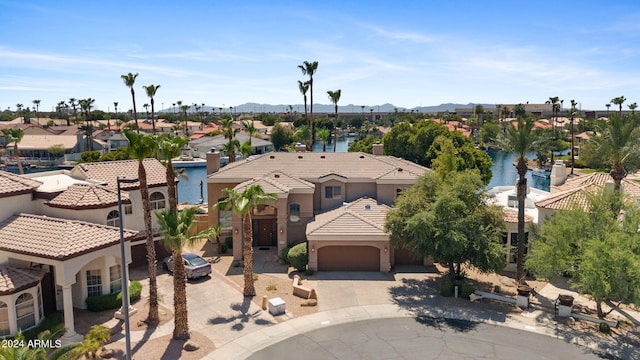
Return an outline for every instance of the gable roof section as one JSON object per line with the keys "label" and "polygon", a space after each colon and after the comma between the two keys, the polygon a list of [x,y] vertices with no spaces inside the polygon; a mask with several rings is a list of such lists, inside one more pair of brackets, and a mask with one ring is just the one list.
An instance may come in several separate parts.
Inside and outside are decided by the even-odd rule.
{"label": "gable roof section", "polygon": [[36,269],[24,268],[20,268],[9,266],[0,266],[0,295],[6,295],[16,293],[34,286],[40,283],[41,280],[45,273],[44,271]]}
{"label": "gable roof section", "polygon": [[[75,209],[94,209],[110,207],[118,204],[117,194],[117,190],[103,186],[97,185],[75,184],[70,186],[64,191],[47,203],[51,207]],[[131,203],[127,192],[121,192],[122,203]]]}
{"label": "gable roof section", "polygon": [[[519,211],[508,208],[503,208],[504,216],[504,221],[508,223],[518,223],[518,212]],[[534,218],[530,215],[525,214],[525,223],[533,223]]]}
{"label": "gable roof section", "polygon": [[[79,175],[84,178],[99,180],[109,187],[116,188],[117,184],[117,177],[134,179],[138,177],[138,160],[122,160],[119,161],[84,163],[76,165],[71,171],[72,175]],[[147,174],[147,181],[148,187],[166,186],[166,170],[164,166],[161,162],[154,158],[149,158],[142,160]],[[139,189],[139,181],[131,184],[122,183],[120,187],[124,190]]]}
{"label": "gable roof section", "polygon": [[42,182],[35,180],[23,177],[15,174],[3,171],[0,171],[0,198],[29,193],[33,192],[36,189],[43,184]]}
{"label": "gable roof section", "polygon": [[[566,191],[590,185],[594,185],[600,189],[604,189],[607,183],[613,181],[609,173],[604,173],[596,172],[586,175],[582,175],[568,179],[563,185],[551,187],[556,191]],[[624,193],[632,198],[640,198],[640,183],[625,177],[622,181],[622,188]]]}
{"label": "gable roof section", "polygon": [[589,211],[588,194],[601,190],[603,189],[597,185],[592,183],[553,194],[547,198],[537,202],[535,205],[540,208],[555,210],[569,210],[577,207],[585,211]]}
{"label": "gable roof section", "polygon": [[[67,260],[93,251],[111,246],[120,243],[119,228],[73,220],[68,220],[38,215],[20,213],[13,216],[0,223],[0,249],[9,252],[57,260]],[[137,233],[125,229],[124,234],[125,239],[132,239]]]}
{"label": "gable roof section", "polygon": [[252,179],[237,185],[233,190],[240,192],[252,185],[257,184],[261,186],[265,193],[285,194],[294,193],[306,193],[313,194],[315,187],[315,185],[309,182],[296,178],[281,171],[275,170],[258,179]]}
{"label": "gable roof section", "polygon": [[378,204],[375,199],[367,198],[362,198],[333,210],[317,215],[314,220],[307,224],[306,235],[361,235],[365,236],[370,235],[387,235],[384,226],[386,215],[390,207],[382,204]]}
{"label": "gable roof section", "polygon": [[305,152],[299,153],[274,152],[254,156],[249,159],[237,161],[226,166],[219,171],[208,175],[207,181],[211,183],[217,183],[240,182],[261,177],[274,170],[279,170],[293,177],[316,183],[320,178],[329,174],[339,175],[345,178],[347,182],[357,182],[368,181],[384,183],[389,178],[384,176],[401,167],[407,173],[402,176],[417,177],[431,170],[427,168],[405,160],[389,156],[379,156],[358,152],[336,153],[323,153]]}

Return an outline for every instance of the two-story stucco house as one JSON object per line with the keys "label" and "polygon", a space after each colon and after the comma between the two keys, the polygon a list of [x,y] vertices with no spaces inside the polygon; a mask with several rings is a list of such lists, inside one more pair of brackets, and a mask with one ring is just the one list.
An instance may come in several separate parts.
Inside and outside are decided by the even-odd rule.
{"label": "two-story stucco house", "polygon": [[[393,264],[416,262],[406,251],[391,248],[388,237],[383,228],[385,211],[392,205],[399,192],[415,183],[428,169],[409,161],[390,156],[383,156],[382,144],[375,144],[373,154],[360,153],[276,152],[254,156],[232,163],[221,169],[218,165],[220,153],[207,153],[207,165],[208,201],[211,206],[225,197],[224,189],[229,188],[240,191],[253,184],[260,184],[266,193],[275,193],[278,199],[257,208],[253,213],[253,247],[277,247],[279,254],[282,249],[309,240],[309,268],[316,270],[355,270],[388,271]],[[231,212],[211,210],[209,214],[210,225],[219,224],[226,230],[225,236],[233,236],[233,254],[235,259],[241,259],[242,230],[240,218]],[[330,226],[340,223],[339,227]],[[339,260],[334,254],[340,254]]]}

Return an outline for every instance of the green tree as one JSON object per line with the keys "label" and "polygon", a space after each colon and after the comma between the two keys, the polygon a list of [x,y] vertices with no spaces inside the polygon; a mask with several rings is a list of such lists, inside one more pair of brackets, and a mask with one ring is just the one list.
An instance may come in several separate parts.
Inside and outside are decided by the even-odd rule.
{"label": "green tree", "polygon": [[246,141],[240,145],[239,149],[241,153],[244,158],[247,158],[252,155],[253,151],[253,149],[250,141]]}
{"label": "green tree", "polygon": [[13,127],[15,128],[11,128],[1,129],[7,143],[14,143],[13,155],[15,156],[18,167],[19,173],[21,175],[25,174],[20,157],[19,144],[22,140],[24,136],[24,132],[22,128],[18,127]]}
{"label": "green tree", "polygon": [[623,201],[619,192],[609,192],[585,194],[587,200],[584,206],[575,205],[573,209],[559,212],[547,219],[538,231],[531,246],[532,250],[526,261],[526,268],[538,277],[552,280],[564,274],[571,275],[571,286],[579,292],[591,295],[596,302],[598,317],[603,319],[606,315],[602,307],[602,303],[612,301],[622,301],[636,304],[640,299],[640,240],[637,227],[640,223],[640,213],[636,205]]}
{"label": "green tree", "polygon": [[531,118],[524,118],[524,106],[516,106],[517,122],[508,124],[506,128],[506,132],[500,134],[496,140],[496,145],[503,150],[516,154],[516,166],[518,177],[516,184],[516,192],[518,204],[518,233],[517,250],[516,279],[519,284],[523,282],[525,275],[524,270],[525,236],[525,202],[527,191],[527,184],[526,173],[528,169],[526,154],[534,148],[538,140],[538,134],[534,127],[534,120]]}
{"label": "green tree", "polygon": [[263,204],[269,200],[277,200],[277,195],[270,193],[265,193],[262,187],[254,184],[244,189],[241,193],[229,188],[223,190],[226,196],[224,199],[213,205],[213,210],[230,210],[241,217],[243,230],[243,247],[244,269],[244,288],[243,292],[244,296],[249,297],[255,296],[255,290],[253,276],[253,250],[252,245],[253,239],[252,216],[251,214],[254,207]]}
{"label": "green tree", "polygon": [[253,118],[251,121],[243,121],[243,125],[245,130],[249,136],[249,140],[248,140],[250,147],[252,144],[252,139],[256,133],[257,132],[257,128],[255,126]]}
{"label": "green tree", "polygon": [[240,149],[240,145],[239,141],[234,139],[235,136],[239,130],[239,129],[233,127],[234,123],[233,118],[229,116],[230,117],[225,117],[220,120],[222,131],[226,139],[228,139],[228,142],[224,149],[227,154],[229,158],[229,163],[235,162],[235,155],[236,149]]}
{"label": "green tree", "polygon": [[135,94],[134,87],[135,81],[138,75],[138,73],[132,74],[134,73],[129,73],[126,75],[121,75],[121,77],[124,82],[126,86],[130,88],[132,98],[133,106],[133,113],[135,121],[137,131],[139,134],[139,128],[137,111],[135,98]]}
{"label": "green tree", "polygon": [[66,150],[62,144],[55,144],[51,146],[46,150],[51,154],[51,155],[57,158],[64,154],[66,151]]}
{"label": "green tree", "polygon": [[151,109],[151,113],[152,129],[154,134],[156,133],[155,120],[155,115],[154,98],[157,91],[160,87],[160,85],[151,85],[142,87],[145,89],[147,95],[150,99]]}
{"label": "green tree", "polygon": [[438,145],[437,156],[432,162],[432,168],[443,182],[449,174],[453,172],[457,172],[460,165],[460,159],[458,156],[458,152],[454,145],[452,140],[444,136],[440,136],[433,141]]}
{"label": "green tree", "polygon": [[291,144],[293,140],[293,133],[291,129],[283,127],[278,123],[272,128],[272,132],[270,138],[270,139],[276,151],[280,151],[282,149],[287,145]]}
{"label": "green tree", "polygon": [[623,103],[627,100],[624,96],[620,96],[612,99],[611,102],[612,103],[619,106],[619,116],[622,117],[622,107]]}
{"label": "green tree", "polygon": [[480,137],[483,144],[490,144],[494,142],[498,135],[501,131],[500,125],[495,123],[491,123],[487,122],[482,127],[480,130]]}
{"label": "green tree", "polygon": [[[309,126],[309,128],[312,132],[312,125],[309,119],[307,108],[307,92],[309,89],[310,82],[309,84],[308,80],[307,82],[303,82],[299,80],[296,82],[298,83],[298,87],[300,92],[303,96],[304,105],[305,117]],[[313,144],[309,143],[308,145],[309,147]]]}
{"label": "green tree", "polygon": [[395,207],[388,212],[385,227],[389,232],[392,244],[401,246],[420,256],[431,256],[447,264],[449,268],[449,275],[452,279],[463,276],[462,265],[467,264],[483,272],[493,272],[501,270],[506,266],[506,255],[502,240],[502,231],[504,224],[502,207],[491,205],[488,194],[483,190],[485,185],[479,175],[469,171],[458,173],[452,172],[443,181],[433,172],[426,173],[416,184],[402,192],[396,201]]}
{"label": "green tree", "polygon": [[[21,341],[25,346],[4,346],[0,348],[0,359],[5,360],[60,360],[72,358],[77,350],[79,344],[75,343],[63,346],[51,352],[49,347],[41,346],[31,347],[26,345],[28,341],[20,331],[14,339],[19,345]],[[53,343],[63,335],[66,330],[61,326],[57,326],[52,331],[48,330],[39,333],[37,339],[44,343]]]}
{"label": "green tree", "polygon": [[335,109],[334,126],[334,132],[333,151],[336,152],[337,143],[338,135],[337,131],[338,109],[338,101],[340,100],[341,94],[341,89],[337,89],[339,90],[331,91],[327,91],[328,96],[330,100],[334,105]]}
{"label": "green tree", "polygon": [[74,345],[76,345],[71,353],[71,358],[76,359],[90,359],[97,358],[97,353],[105,343],[109,341],[111,337],[111,330],[103,325],[93,325],[85,336],[82,342]]}
{"label": "green tree", "polygon": [[155,155],[157,144],[153,137],[125,130],[124,135],[128,138],[130,154],[138,161],[138,172],[139,186],[143,208],[147,256],[148,264],[149,286],[149,312],[146,321],[148,325],[153,326],[157,325],[159,321],[158,294],[157,281],[156,254],[153,233],[149,194],[146,170],[144,166],[144,160]]}
{"label": "green tree", "polygon": [[625,118],[612,114],[607,122],[604,122],[597,125],[599,135],[590,137],[589,141],[595,145],[596,150],[605,156],[608,164],[611,168],[610,174],[614,182],[615,189],[620,190],[621,186],[621,182],[626,176],[628,172],[637,169],[639,165],[637,160],[640,155],[640,148],[637,143],[640,139],[640,134],[638,128],[638,117],[633,117]]}
{"label": "green tree", "polygon": [[358,139],[351,144],[348,149],[349,152],[362,152],[372,154],[372,147],[375,143],[380,141],[380,139],[377,139],[372,136],[368,136],[366,137]]}
{"label": "green tree", "polygon": [[308,75],[309,79],[306,83],[308,84],[310,92],[310,113],[308,118],[309,122],[310,135],[309,142],[309,150],[311,150],[313,145],[313,92],[313,77],[317,70],[318,66],[318,61],[309,62],[305,60],[302,65],[298,65],[298,67],[302,72],[303,75]]}
{"label": "green tree", "polygon": [[188,321],[186,287],[186,271],[182,256],[182,248],[188,245],[192,246],[198,242],[204,237],[218,235],[219,227],[213,227],[197,234],[193,235],[195,216],[198,210],[195,206],[184,210],[179,215],[175,211],[167,210],[155,213],[163,234],[163,242],[166,248],[171,250],[172,254],[174,297],[173,301],[174,305],[174,325],[173,338],[177,340],[186,340],[190,338]]}
{"label": "green tree", "polygon": [[318,132],[318,136],[322,142],[323,146],[323,152],[326,152],[326,144],[330,136],[330,134],[329,130],[325,129],[319,129]]}

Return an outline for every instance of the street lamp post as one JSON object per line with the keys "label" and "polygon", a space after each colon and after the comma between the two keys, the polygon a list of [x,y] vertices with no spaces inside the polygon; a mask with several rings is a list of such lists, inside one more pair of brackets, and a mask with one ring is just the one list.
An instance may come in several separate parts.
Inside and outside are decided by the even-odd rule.
{"label": "street lamp post", "polygon": [[132,356],[131,351],[130,331],[129,312],[129,300],[128,275],[126,258],[125,253],[124,230],[124,220],[122,208],[121,191],[121,183],[129,184],[138,182],[138,179],[130,179],[117,177],[117,185],[118,207],[119,219],[120,243],[121,257],[122,279],[123,311],[124,315],[126,348],[126,359],[131,360]]}

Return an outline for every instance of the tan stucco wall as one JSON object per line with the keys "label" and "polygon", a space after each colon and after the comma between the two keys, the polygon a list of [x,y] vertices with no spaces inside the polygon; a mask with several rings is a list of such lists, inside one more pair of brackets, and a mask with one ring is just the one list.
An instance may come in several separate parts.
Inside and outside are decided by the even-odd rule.
{"label": "tan stucco wall", "polygon": [[379,203],[387,205],[392,206],[395,201],[397,194],[397,189],[404,189],[410,187],[410,185],[382,184],[377,184],[377,199]]}
{"label": "tan stucco wall", "polygon": [[210,208],[215,204],[222,198],[224,197],[222,190],[226,188],[233,188],[239,183],[207,183],[207,193],[209,207],[209,222],[210,226],[217,225],[218,223],[218,211]]}
{"label": "tan stucco wall", "polygon": [[[316,184],[316,192],[320,190],[320,211],[323,212],[337,207],[341,205],[345,200],[345,183],[337,180],[329,180],[320,184]],[[341,194],[338,198],[329,199],[325,198],[325,188],[329,186],[337,186],[341,187]]]}
{"label": "tan stucco wall", "polygon": [[351,202],[363,197],[376,198],[376,184],[372,182],[367,183],[346,183],[346,202]]}
{"label": "tan stucco wall", "polygon": [[18,195],[9,197],[1,198],[0,199],[2,206],[0,206],[0,221],[1,221],[15,214],[23,212],[28,213],[34,213],[36,206],[34,202],[32,202],[32,196],[29,192],[29,194]]}

